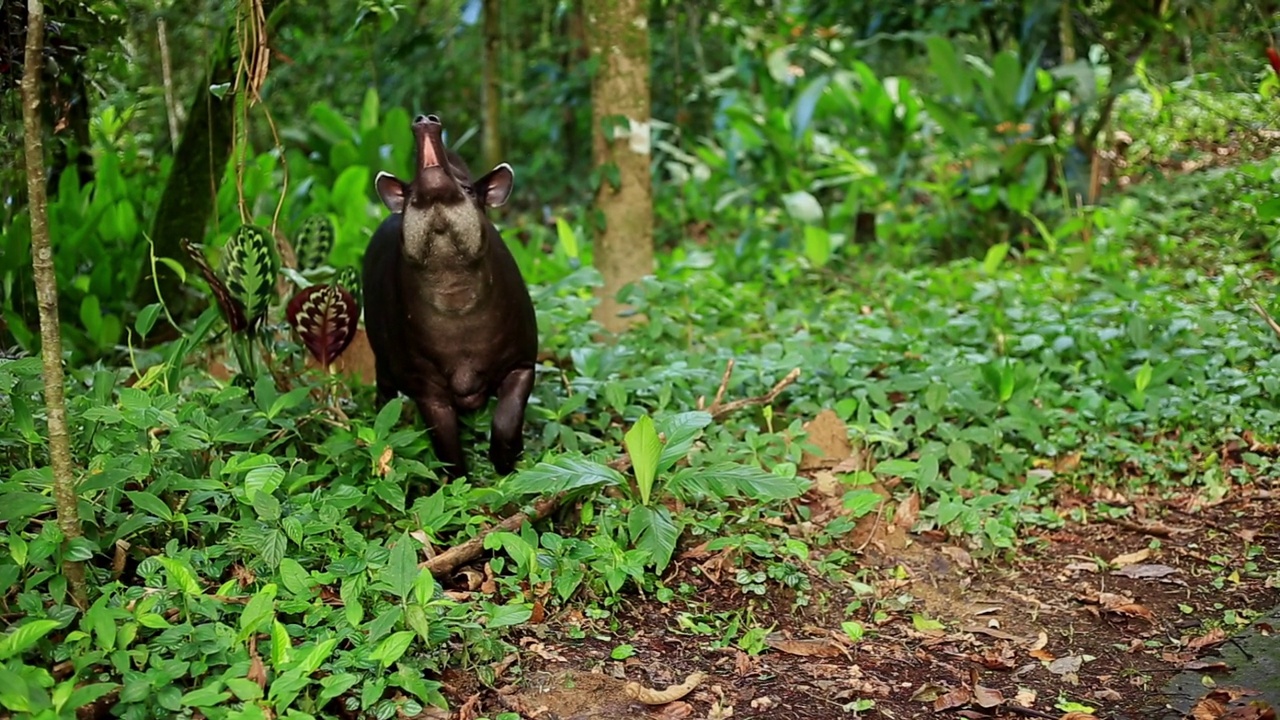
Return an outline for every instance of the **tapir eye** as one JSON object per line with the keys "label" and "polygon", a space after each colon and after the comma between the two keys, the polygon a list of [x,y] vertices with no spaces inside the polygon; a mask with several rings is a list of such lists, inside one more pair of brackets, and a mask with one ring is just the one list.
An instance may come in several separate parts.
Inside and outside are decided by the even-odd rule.
{"label": "tapir eye", "polygon": [[475,189],[470,185],[463,185],[464,192],[469,196],[474,197],[475,195]]}

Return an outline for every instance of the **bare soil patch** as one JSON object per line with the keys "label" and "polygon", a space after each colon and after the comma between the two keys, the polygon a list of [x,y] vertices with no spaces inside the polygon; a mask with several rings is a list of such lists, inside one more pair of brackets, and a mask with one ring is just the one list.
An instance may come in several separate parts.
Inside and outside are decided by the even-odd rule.
{"label": "bare soil patch", "polygon": [[[849,536],[847,549],[863,548],[861,581],[873,592],[856,594],[854,577],[832,578],[810,572],[811,589],[800,595],[771,584],[765,596],[744,593],[733,578],[738,567],[754,568],[749,559],[688,549],[665,579],[670,588],[686,583],[697,591],[667,603],[636,596],[610,618],[595,621],[572,609],[525,630],[518,659],[501,674],[495,691],[452,677],[454,708],[471,699],[463,719],[514,711],[526,718],[767,718],[1072,717],[1055,704],[1064,699],[1092,708],[1095,717],[1138,720],[1179,716],[1160,693],[1170,679],[1227,640],[1249,611],[1266,611],[1280,603],[1280,590],[1267,580],[1277,572],[1280,544],[1272,491],[1250,486],[1209,507],[1189,495],[1162,500],[1130,499],[1140,520],[1096,521],[1038,534],[1009,557],[976,558],[935,533],[908,537],[887,520],[874,520],[868,543],[867,522]],[[685,682],[693,672],[706,674],[693,690],[663,705],[644,705],[626,694],[627,681],[658,690]],[[771,629],[764,651],[752,656],[723,639],[732,622]],[[852,643],[840,625],[854,619],[867,628],[864,640]],[[876,707],[859,715],[844,709],[857,700],[873,700]],[[610,654],[622,643],[635,648],[632,656],[616,661]],[[1063,505],[1084,505],[1084,498],[1067,498]]]}

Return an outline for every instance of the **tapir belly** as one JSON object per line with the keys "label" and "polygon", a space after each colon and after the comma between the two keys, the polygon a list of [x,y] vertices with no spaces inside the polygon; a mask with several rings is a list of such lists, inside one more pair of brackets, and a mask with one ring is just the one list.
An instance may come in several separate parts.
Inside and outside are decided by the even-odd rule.
{"label": "tapir belly", "polygon": [[415,390],[440,397],[447,396],[456,408],[469,411],[480,409],[497,390],[508,372],[522,364],[518,343],[504,329],[503,317],[491,317],[497,313],[480,312],[466,317],[464,323],[456,316],[422,316],[414,319],[411,343],[414,347],[406,353],[406,361],[415,365],[402,375],[425,386]]}

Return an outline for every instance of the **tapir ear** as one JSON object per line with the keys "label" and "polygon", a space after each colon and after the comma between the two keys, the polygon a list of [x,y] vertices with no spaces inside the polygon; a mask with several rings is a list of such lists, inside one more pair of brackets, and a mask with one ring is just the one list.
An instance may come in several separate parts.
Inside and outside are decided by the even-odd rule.
{"label": "tapir ear", "polygon": [[402,212],[405,204],[406,190],[405,184],[389,173],[379,172],[375,180],[375,187],[384,204],[394,213]]}
{"label": "tapir ear", "polygon": [[503,205],[509,197],[513,188],[514,178],[513,168],[506,163],[501,163],[475,183],[476,196],[482,198],[485,204],[490,207],[497,207]]}

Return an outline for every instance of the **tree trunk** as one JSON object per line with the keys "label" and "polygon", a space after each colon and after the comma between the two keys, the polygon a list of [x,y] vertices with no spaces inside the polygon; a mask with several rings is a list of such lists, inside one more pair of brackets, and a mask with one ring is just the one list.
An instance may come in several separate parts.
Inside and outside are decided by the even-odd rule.
{"label": "tree trunk", "polygon": [[1060,65],[1065,65],[1076,61],[1075,38],[1072,14],[1072,0],[1061,0],[1059,22],[1059,29],[1061,49]]}
{"label": "tree trunk", "polygon": [[503,161],[500,130],[501,124],[500,67],[501,33],[499,0],[483,0],[483,32],[484,40],[482,94],[483,124],[482,151],[487,168],[492,168]]}
{"label": "tree trunk", "polygon": [[595,310],[595,319],[611,332],[623,331],[632,320],[619,315],[625,308],[617,299],[618,290],[654,271],[652,191],[650,165],[650,55],[648,29],[648,3],[643,0],[586,0],[587,38],[593,56],[598,62],[592,84],[593,156],[601,181],[594,201],[605,225],[597,236],[594,250],[595,264],[603,275],[604,286],[599,292],[600,303]]}
{"label": "tree trunk", "polygon": [[[210,92],[209,86],[232,82],[235,61],[224,56],[218,58],[216,67],[205,82],[199,85],[187,113],[188,118],[174,156],[174,161],[156,212],[151,234],[156,256],[172,258],[186,265],[187,261],[179,243],[183,238],[202,243],[209,219],[215,212],[216,196],[232,152],[235,96],[228,90],[220,100]],[[172,270],[158,270],[159,293],[175,314],[181,313],[185,305],[180,279]],[[149,272],[139,288],[139,305],[157,302],[156,286]]]}
{"label": "tree trunk", "polygon": [[[48,227],[40,88],[44,26],[43,0],[28,0],[28,29],[22,89],[25,144],[34,279],[36,284],[42,341],[43,371],[53,491],[58,523],[65,543],[82,536],[65,405],[57,282]],[[73,599],[82,610],[89,606],[84,568],[81,562],[64,561],[63,571],[71,587]]]}

